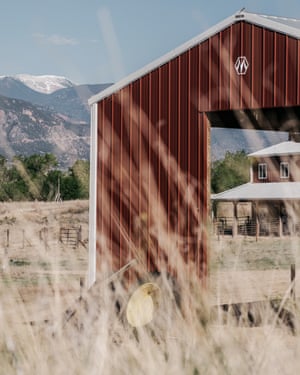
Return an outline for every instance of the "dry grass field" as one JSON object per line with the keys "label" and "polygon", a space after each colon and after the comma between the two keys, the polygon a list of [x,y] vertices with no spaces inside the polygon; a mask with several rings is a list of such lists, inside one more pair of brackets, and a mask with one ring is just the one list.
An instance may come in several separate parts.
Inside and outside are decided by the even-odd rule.
{"label": "dry grass field", "polygon": [[[14,309],[15,299],[22,302],[25,308],[24,314],[19,317],[14,316],[14,321],[38,321],[49,320],[51,316],[50,309],[56,293],[79,297],[80,289],[80,278],[85,279],[87,270],[88,216],[88,201],[72,201],[60,203],[44,203],[38,202],[4,203],[0,204],[0,252],[1,256],[0,271],[1,294],[7,301],[12,296],[12,309]],[[60,228],[74,228],[80,230],[81,226],[81,241],[76,247],[65,238],[60,239]],[[1,307],[5,310],[9,308],[9,304],[5,303]]]}
{"label": "dry grass field", "polygon": [[[290,281],[291,277],[290,270],[291,264],[295,264],[296,268],[300,268],[300,238],[287,236],[282,238],[276,237],[259,237],[257,241],[254,237],[244,237],[240,236],[233,239],[231,236],[211,237],[210,270],[210,284],[213,301],[217,303],[244,302],[263,300],[274,298],[281,298],[290,291]],[[300,279],[296,273],[295,288],[296,294],[300,295]]]}
{"label": "dry grass field", "polygon": [[[59,203],[4,203],[0,205],[0,251],[1,255],[0,284],[0,374],[153,374],[158,372],[164,374],[293,374],[300,372],[300,360],[298,354],[300,346],[298,305],[290,300],[290,263],[299,264],[299,238],[260,238],[257,242],[251,237],[233,239],[229,237],[211,238],[210,270],[208,289],[205,293],[191,273],[190,280],[179,279],[181,294],[180,306],[175,302],[169,281],[162,275],[160,285],[162,295],[152,322],[145,327],[132,328],[125,319],[126,304],[130,295],[124,288],[121,278],[115,281],[113,291],[110,284],[100,282],[88,292],[80,289],[80,278],[85,280],[87,269],[88,201],[75,201]],[[240,319],[217,309],[212,315],[212,307],[219,304],[268,300],[276,298],[283,300],[283,306],[293,313],[295,328],[293,332],[280,318],[279,313],[263,305],[259,307],[260,323],[251,325],[243,314]],[[81,232],[80,242],[75,246],[60,241],[60,228],[80,228]],[[296,277],[296,295],[300,290],[300,285]]]}

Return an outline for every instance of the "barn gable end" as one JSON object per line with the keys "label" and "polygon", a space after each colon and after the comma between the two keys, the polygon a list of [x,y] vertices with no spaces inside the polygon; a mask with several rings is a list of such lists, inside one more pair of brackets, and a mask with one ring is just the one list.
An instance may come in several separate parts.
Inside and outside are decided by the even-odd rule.
{"label": "barn gable end", "polygon": [[[107,246],[111,252],[111,268],[116,271],[133,258],[138,258],[150,272],[159,269],[162,264],[172,267],[171,250],[163,251],[166,247],[160,232],[169,237],[175,233],[182,239],[185,259],[195,265],[200,278],[207,274],[207,234],[206,230],[209,193],[209,126],[240,127],[266,129],[272,129],[271,119],[276,118],[276,129],[286,130],[286,122],[293,115],[293,126],[298,127],[298,108],[300,99],[299,64],[299,22],[241,12],[228,18],[216,26],[146,67],[105,90],[90,100],[93,113],[92,120],[90,232],[90,255],[89,284],[93,284],[96,274],[96,269],[101,267],[101,249]],[[149,242],[155,250],[150,253]],[[145,230],[150,236],[141,234]]]}

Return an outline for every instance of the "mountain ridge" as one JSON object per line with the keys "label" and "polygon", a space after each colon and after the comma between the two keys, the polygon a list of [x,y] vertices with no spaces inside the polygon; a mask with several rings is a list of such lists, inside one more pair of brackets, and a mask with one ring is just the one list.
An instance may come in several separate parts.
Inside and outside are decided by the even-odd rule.
{"label": "mountain ridge", "polygon": [[60,89],[75,86],[75,84],[71,81],[65,77],[61,76],[53,75],[39,75],[21,74],[17,74],[13,76],[0,76],[0,80],[7,78],[18,81],[22,83],[33,90],[37,92],[46,94],[50,94]]}
{"label": "mountain ridge", "polygon": [[53,153],[57,158],[62,169],[69,168],[77,159],[89,159],[89,124],[78,125],[77,127],[65,120],[59,115],[53,112],[45,110],[42,106],[37,106],[22,100],[0,96],[0,154],[11,160],[14,155],[23,155],[27,156],[36,153]]}
{"label": "mountain ridge", "polygon": [[88,99],[93,95],[94,95],[108,87],[111,83],[103,84],[85,84],[62,88],[47,94],[36,91],[29,87],[19,80],[8,76],[3,76],[0,80],[0,95],[6,96],[6,97],[24,100],[33,104],[44,106],[46,110],[49,110],[60,113],[69,118],[72,123],[72,120],[85,122],[89,122],[90,118],[90,112],[88,103]]}
{"label": "mountain ridge", "polygon": [[[0,76],[0,138],[0,153],[7,157],[11,157],[14,153],[28,155],[33,153],[50,152],[56,154],[63,168],[67,168],[77,158],[89,159],[90,111],[88,99],[111,85],[110,83],[104,84],[84,84],[57,89],[51,93],[42,93],[34,90],[12,76]],[[277,132],[217,128],[212,128],[210,145],[212,161],[224,158],[226,151],[234,152],[243,150],[247,153],[253,152],[265,147],[287,140],[287,133]],[[66,137],[66,141],[64,145],[64,137]],[[48,75],[47,77],[55,77]]]}
{"label": "mountain ridge", "polygon": [[75,120],[85,122],[90,122],[90,112],[88,103],[88,99],[93,95],[103,90],[107,87],[111,85],[110,83],[78,85],[59,89],[49,94],[41,93],[32,89],[19,80],[8,76],[3,76],[0,80],[0,94],[9,98],[24,100],[33,104],[44,106],[46,110],[50,110],[56,112],[68,117],[70,121]]}

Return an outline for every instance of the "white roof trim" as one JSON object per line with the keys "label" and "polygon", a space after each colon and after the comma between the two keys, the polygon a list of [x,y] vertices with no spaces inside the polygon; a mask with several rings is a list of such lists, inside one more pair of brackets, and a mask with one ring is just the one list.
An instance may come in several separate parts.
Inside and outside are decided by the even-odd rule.
{"label": "white roof trim", "polygon": [[[298,21],[299,23],[299,20],[291,19],[280,17],[262,15],[258,14],[250,13],[246,12],[245,15],[244,20],[253,24],[267,28],[290,36],[295,38],[300,39],[300,28],[291,26],[293,20],[294,21]],[[282,19],[282,21],[286,20],[290,20],[291,22],[290,24],[286,24],[281,22]]]}
{"label": "white roof trim", "polygon": [[247,155],[250,157],[262,157],[290,155],[299,155],[300,153],[300,144],[299,142],[291,141],[286,141],[268,147],[249,154]]}
{"label": "white roof trim", "polygon": [[244,21],[260,26],[295,37],[295,38],[300,39],[300,29],[280,22],[280,19],[287,20],[286,18],[275,17],[256,14],[243,11],[239,11],[220,22],[199,35],[195,37],[168,53],[142,68],[126,77],[108,88],[93,96],[89,100],[89,106],[107,97],[131,83],[183,53],[198,44],[208,39],[222,30],[237,22]]}
{"label": "white roof trim", "polygon": [[211,197],[212,200],[221,201],[237,201],[241,200],[245,201],[260,200],[300,200],[300,182],[279,182],[275,183],[247,183],[228,190],[217,194],[212,194]]}

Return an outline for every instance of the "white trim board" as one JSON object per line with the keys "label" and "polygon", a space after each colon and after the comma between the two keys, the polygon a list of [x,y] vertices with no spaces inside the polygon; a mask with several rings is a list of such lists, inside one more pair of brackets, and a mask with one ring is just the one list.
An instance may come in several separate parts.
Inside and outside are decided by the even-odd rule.
{"label": "white trim board", "polygon": [[91,121],[90,154],[90,181],[89,204],[89,244],[88,267],[88,276],[87,287],[90,288],[96,280],[96,251],[97,229],[96,225],[97,223],[96,219],[97,189],[97,156],[98,152],[97,139],[97,132],[98,124],[97,117],[98,113],[96,104],[94,104],[91,109]]}

